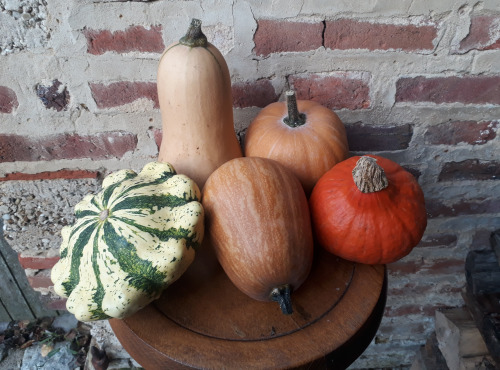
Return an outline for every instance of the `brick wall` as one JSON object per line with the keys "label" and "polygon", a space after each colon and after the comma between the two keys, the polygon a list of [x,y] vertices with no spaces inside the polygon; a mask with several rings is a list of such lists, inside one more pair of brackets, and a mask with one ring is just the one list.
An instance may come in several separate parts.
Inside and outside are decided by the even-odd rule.
{"label": "brick wall", "polygon": [[462,305],[463,261],[468,250],[485,246],[490,232],[500,227],[500,140],[497,136],[500,120],[500,5],[497,0],[474,2],[465,0],[419,1],[283,1],[150,1],[85,0],[68,4],[62,0],[0,1],[0,213],[4,220],[5,237],[18,253],[32,285],[45,294],[49,305],[60,307],[62,302],[51,300],[48,272],[57,257],[60,227],[72,222],[71,207],[87,193],[97,190],[104,174],[123,168],[141,169],[142,165],[156,158],[161,137],[161,121],[156,90],[156,69],[162,50],[182,35],[191,17],[201,18],[208,38],[224,53],[232,75],[235,125],[239,138],[244,141],[245,128],[262,107],[281,98],[288,85],[295,88],[299,98],[317,101],[336,111],[346,125],[351,153],[375,153],[398,161],[416,176],[424,190],[430,222],[421,244],[406,258],[389,266],[389,294],[385,315],[375,340],[353,368],[410,365],[416,349],[433,329],[433,317],[435,309]]}

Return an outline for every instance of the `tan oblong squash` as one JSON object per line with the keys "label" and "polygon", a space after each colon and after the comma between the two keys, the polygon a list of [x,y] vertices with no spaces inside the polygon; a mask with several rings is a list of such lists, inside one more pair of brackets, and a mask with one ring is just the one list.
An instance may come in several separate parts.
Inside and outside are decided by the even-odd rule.
{"label": "tan oblong squash", "polygon": [[307,198],[299,181],[290,170],[273,160],[255,157],[241,157],[227,162],[214,171],[207,181],[202,196],[202,204],[205,210],[207,231],[220,264],[234,285],[251,298],[263,301],[279,301],[283,313],[288,314],[292,312],[290,293],[299,288],[306,279],[312,266],[314,244]]}
{"label": "tan oblong squash", "polygon": [[242,151],[234,130],[231,84],[230,74],[225,59],[217,48],[208,42],[201,30],[201,21],[193,19],[186,35],[177,42],[167,47],[160,60],[157,77],[158,95],[163,127],[162,140],[158,160],[172,164],[178,172],[186,175],[195,181],[201,189],[209,175],[222,164],[231,159],[242,156]]}

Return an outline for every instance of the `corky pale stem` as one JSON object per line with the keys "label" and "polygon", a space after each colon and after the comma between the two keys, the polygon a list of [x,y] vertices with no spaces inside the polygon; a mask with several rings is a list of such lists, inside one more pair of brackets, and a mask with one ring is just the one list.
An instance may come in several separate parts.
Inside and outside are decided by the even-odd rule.
{"label": "corky pale stem", "polygon": [[192,19],[190,25],[186,34],[179,41],[180,44],[185,45],[191,47],[206,47],[208,43],[207,38],[203,33],[201,29],[201,21],[197,19]]}
{"label": "corky pale stem", "polygon": [[354,182],[359,190],[364,193],[370,193],[379,191],[385,189],[388,185],[388,181],[384,171],[376,162],[376,159],[368,156],[362,156],[357,162],[352,172]]}
{"label": "corky pale stem", "polygon": [[298,112],[297,101],[295,93],[293,90],[290,90],[285,93],[286,95],[287,108],[288,112],[288,116],[283,119],[284,123],[291,127],[298,127],[306,123],[306,118],[305,114]]}

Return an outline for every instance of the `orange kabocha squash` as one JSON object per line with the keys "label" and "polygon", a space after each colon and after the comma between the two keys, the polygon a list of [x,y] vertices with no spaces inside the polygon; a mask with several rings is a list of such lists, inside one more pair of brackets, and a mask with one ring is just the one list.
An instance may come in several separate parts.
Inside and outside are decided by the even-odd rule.
{"label": "orange kabocha squash", "polygon": [[318,179],[335,164],[347,158],[348,152],[348,146],[347,137],[344,125],[334,112],[314,101],[302,100],[297,100],[293,90],[286,93],[287,102],[279,102],[273,103],[264,108],[250,124],[245,139],[245,155],[269,158],[277,161],[293,171],[301,182],[307,195],[309,195]]}
{"label": "orange kabocha squash", "polygon": [[336,165],[318,180],[309,200],[315,234],[320,245],[330,252],[347,260],[367,264],[384,264],[394,262],[407,255],[420,241],[427,225],[427,217],[423,192],[413,175],[391,160],[377,156],[355,156]]}
{"label": "orange kabocha squash", "polygon": [[241,157],[227,162],[217,169],[207,180],[202,196],[202,202],[205,212],[209,237],[218,259],[225,272],[236,287],[253,299],[264,301],[279,301],[283,313],[288,314],[292,312],[290,293],[300,287],[309,274],[312,264],[314,246],[307,199],[300,183],[293,173],[278,163],[269,159],[253,157]]}
{"label": "orange kabocha squash", "polygon": [[229,71],[223,56],[215,46],[209,43],[201,30],[201,21],[194,19],[186,35],[177,42],[167,48],[161,58],[158,69],[158,96],[162,118],[163,134],[158,160],[172,164],[178,173],[182,173],[193,179],[201,189],[209,175],[223,163],[233,158],[242,156],[242,151],[234,130],[231,84]]}

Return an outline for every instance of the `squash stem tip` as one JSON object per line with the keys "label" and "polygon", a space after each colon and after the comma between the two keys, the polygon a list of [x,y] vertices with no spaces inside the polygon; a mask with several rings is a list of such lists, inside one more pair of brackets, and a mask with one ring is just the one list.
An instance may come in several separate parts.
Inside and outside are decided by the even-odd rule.
{"label": "squash stem tip", "polygon": [[288,116],[283,119],[284,123],[291,127],[298,127],[304,125],[306,122],[306,118],[305,114],[298,112],[297,101],[295,91],[289,90],[285,92],[286,98]]}
{"label": "squash stem tip", "polygon": [[366,193],[371,193],[383,190],[388,187],[388,179],[382,167],[378,165],[376,159],[368,156],[361,156],[358,160],[352,172],[354,183],[361,192]]}
{"label": "squash stem tip", "polygon": [[206,47],[208,43],[207,38],[203,33],[201,27],[202,22],[198,19],[193,18],[188,29],[186,33],[179,41],[180,44],[191,47]]}
{"label": "squash stem tip", "polygon": [[290,294],[291,296],[291,290],[290,285],[286,284],[275,288],[271,291],[270,297],[272,301],[278,302],[281,309],[282,313],[288,315],[293,313],[292,304]]}

